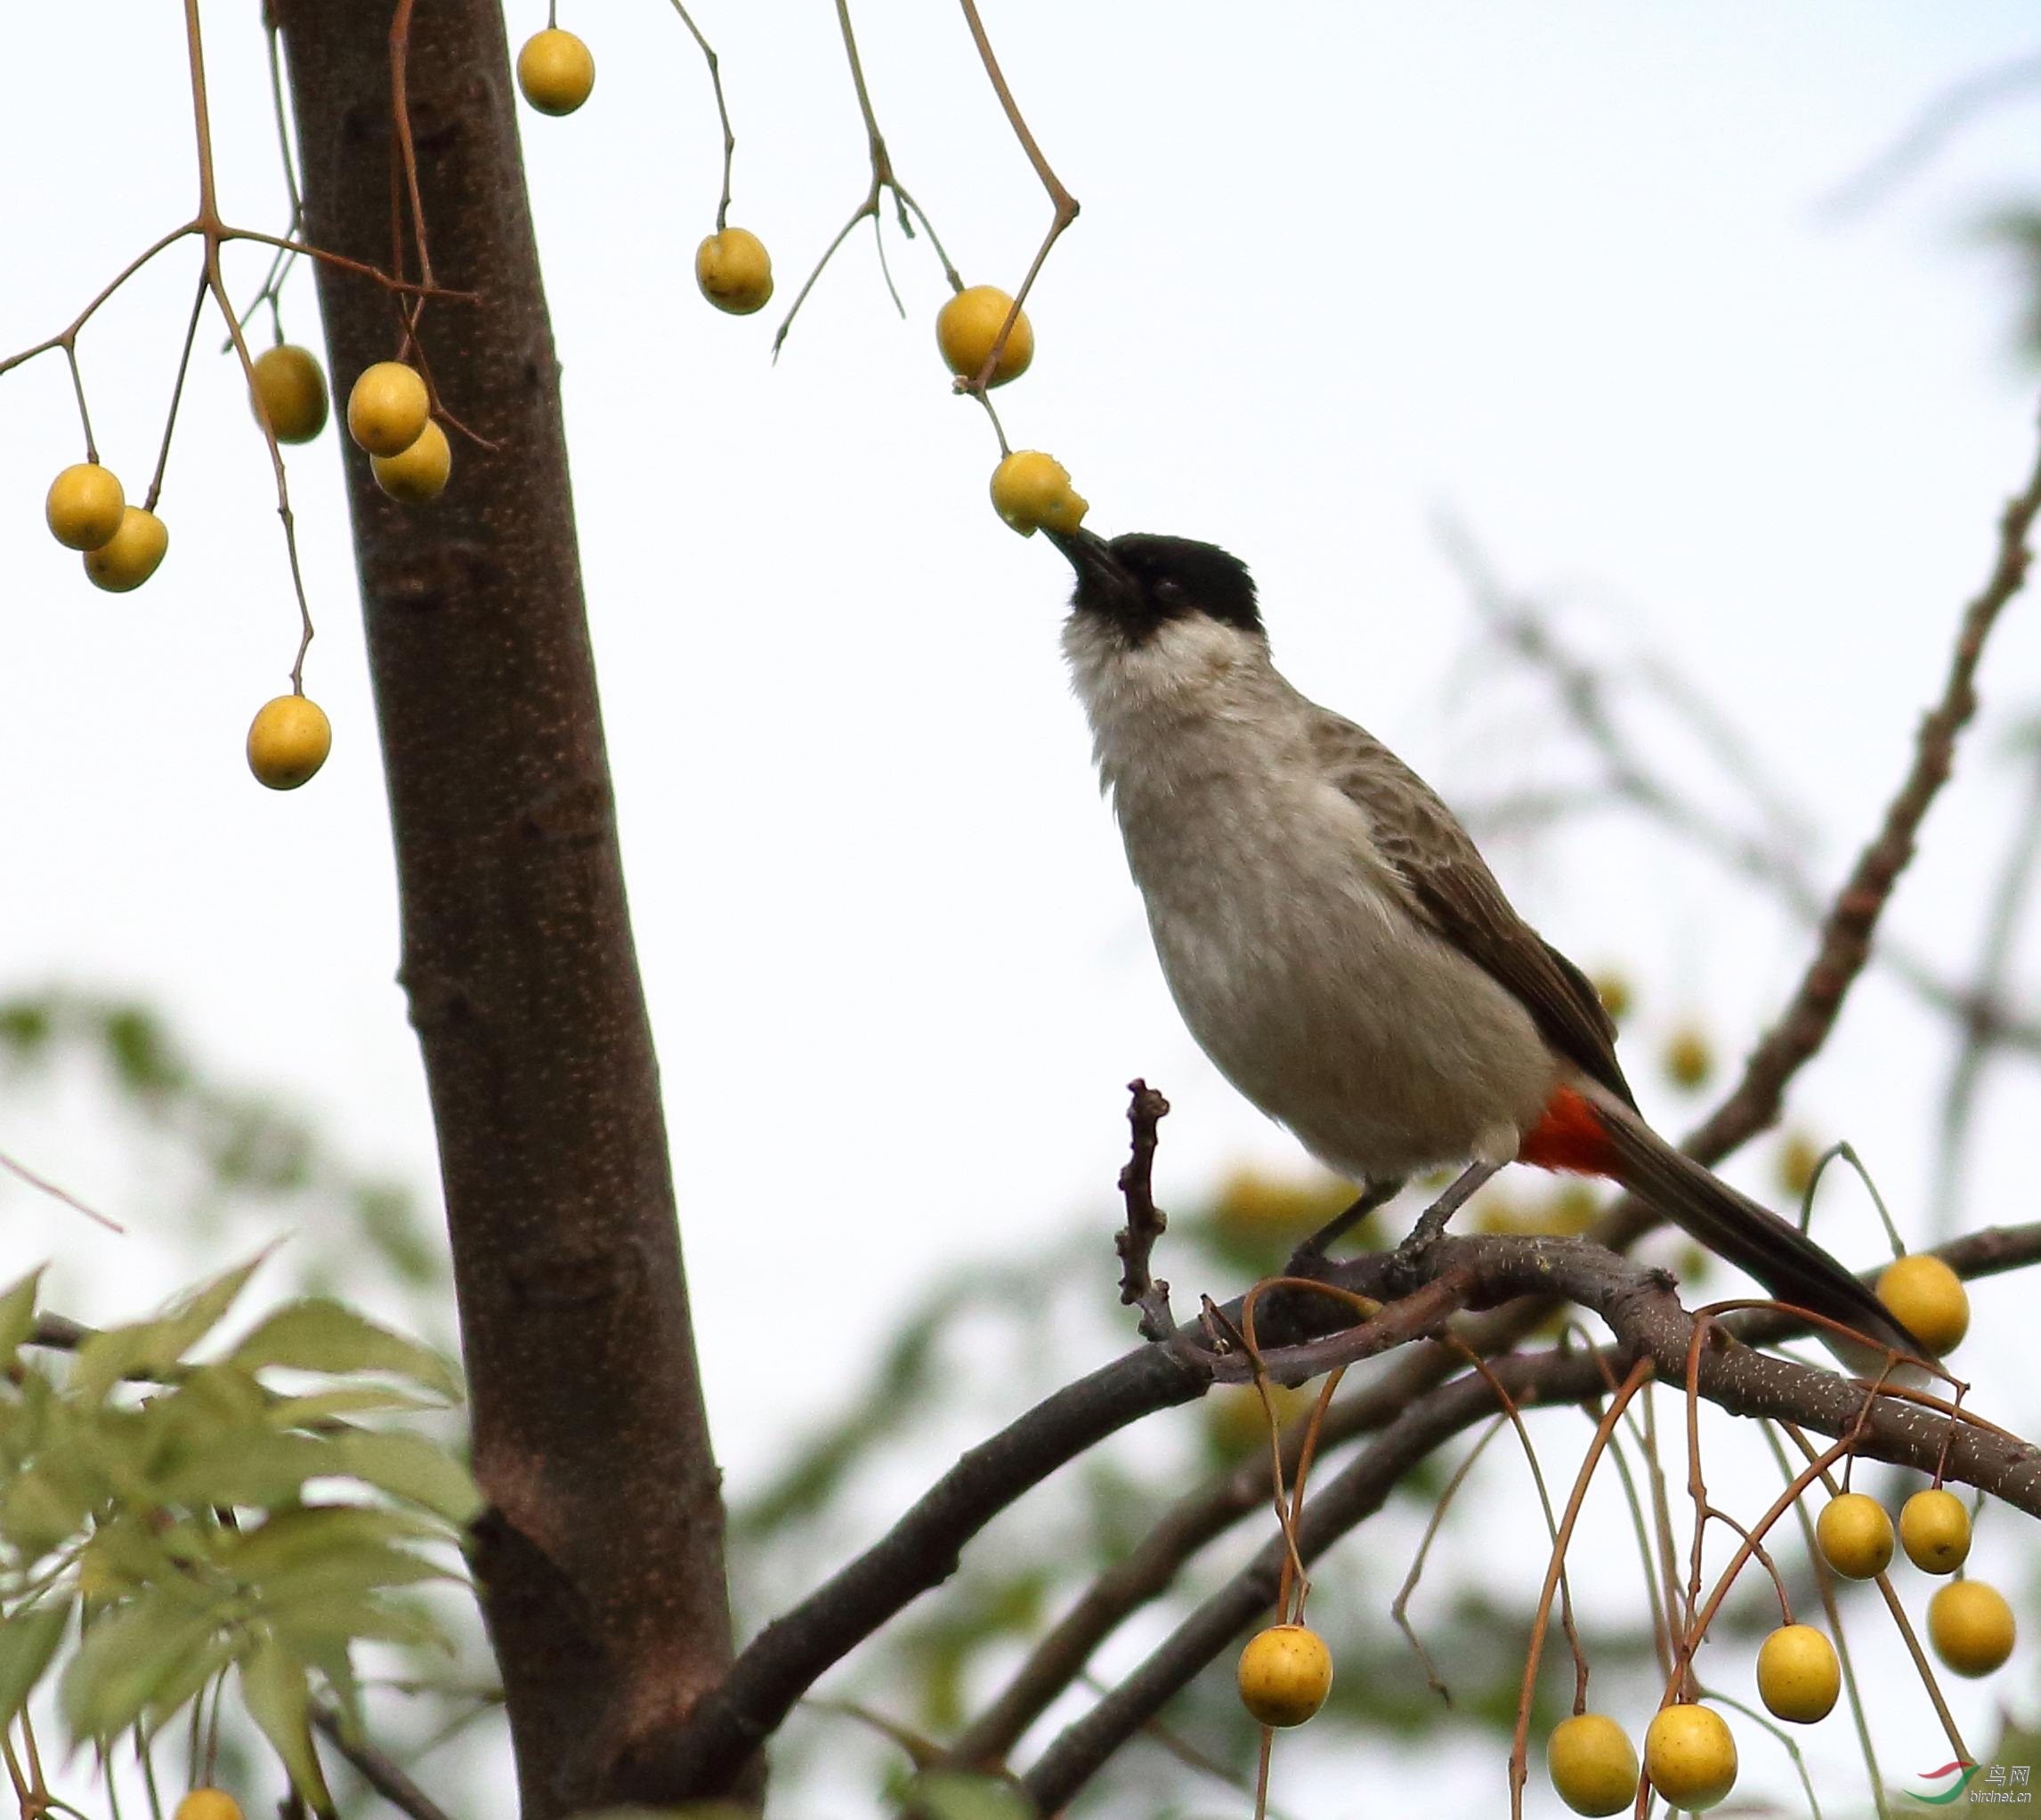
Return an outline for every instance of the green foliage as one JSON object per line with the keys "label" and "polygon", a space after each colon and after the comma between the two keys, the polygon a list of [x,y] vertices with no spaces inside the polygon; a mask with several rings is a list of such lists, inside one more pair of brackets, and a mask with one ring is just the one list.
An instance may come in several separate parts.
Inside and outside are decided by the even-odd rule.
{"label": "green foliage", "polygon": [[[82,1065],[93,1070],[135,1122],[191,1157],[198,1166],[197,1193],[182,1213],[192,1232],[218,1241],[221,1214],[229,1208],[259,1202],[271,1232],[282,1202],[301,1204],[299,1266],[310,1278],[360,1282],[361,1242],[400,1285],[420,1294],[414,1319],[441,1309],[449,1274],[442,1244],[421,1217],[414,1195],[390,1182],[364,1177],[332,1151],[309,1122],[275,1105],[265,1094],[212,1080],[157,1012],[131,1001],[55,988],[0,1003],[0,1070],[21,1080],[54,1076]],[[175,1177],[158,1167],[152,1176]]]}
{"label": "green foliage", "polygon": [[1012,1782],[992,1776],[944,1770],[929,1770],[914,1776],[903,1793],[902,1812],[910,1820],[1035,1820],[1035,1808],[1025,1792]]}
{"label": "green foliage", "polygon": [[[256,1266],[251,1263],[198,1285],[153,1318],[87,1336],[67,1363],[26,1347],[35,1323],[35,1278],[0,1293],[0,1341],[11,1372],[0,1393],[0,1718],[17,1712],[38,1682],[57,1672],[60,1711],[75,1740],[101,1744],[132,1727],[150,1737],[232,1670],[243,1705],[316,1812],[333,1807],[311,1740],[314,1700],[332,1701],[350,1726],[360,1722],[352,1650],[367,1640],[427,1650],[443,1646],[440,1628],[406,1593],[427,1581],[459,1581],[458,1543],[481,1500],[463,1464],[450,1450],[413,1433],[365,1429],[346,1420],[364,1413],[440,1409],[458,1396],[458,1374],[439,1356],[328,1299],[287,1302],[219,1356],[196,1362]],[[265,1382],[263,1372],[291,1373],[288,1388]],[[76,1614],[76,1646],[56,1668]]]}

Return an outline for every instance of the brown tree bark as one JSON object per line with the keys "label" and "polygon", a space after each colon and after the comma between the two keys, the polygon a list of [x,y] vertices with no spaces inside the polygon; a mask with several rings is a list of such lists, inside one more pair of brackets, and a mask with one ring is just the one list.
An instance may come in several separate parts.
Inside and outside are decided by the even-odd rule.
{"label": "brown tree bark", "polygon": [[[432,506],[399,507],[379,493],[364,455],[346,446],[347,480],[401,894],[401,980],[422,1046],[440,1153],[473,1412],[475,1472],[490,1507],[476,1530],[475,1564],[504,1682],[525,1815],[539,1820],[617,1798],[616,1767],[638,1740],[672,1725],[729,1663],[721,1501],[694,1358],[657,1072],[628,914],[579,575],[554,349],[521,161],[513,84],[498,0],[422,0],[409,32],[409,108],[435,279],[482,301],[428,304],[421,336],[441,397],[493,450],[456,435],[452,484]],[[271,0],[283,31],[312,243],[387,268],[393,259],[392,7],[350,0]],[[336,400],[367,363],[398,354],[401,323],[392,295],[358,276],[320,269],[320,292]]]}

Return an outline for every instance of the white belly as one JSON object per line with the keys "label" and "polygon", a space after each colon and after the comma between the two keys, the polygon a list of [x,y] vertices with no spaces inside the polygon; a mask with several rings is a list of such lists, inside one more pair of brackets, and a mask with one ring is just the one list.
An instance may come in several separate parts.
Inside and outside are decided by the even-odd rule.
{"label": "white belly", "polygon": [[1367,853],[1360,814],[1329,786],[1284,794],[1225,781],[1177,797],[1161,815],[1141,816],[1122,793],[1122,826],[1165,978],[1190,1031],[1230,1082],[1332,1168],[1350,1177],[1380,1179],[1480,1157],[1506,1160],[1547,1102],[1559,1072],[1527,1011],[1502,986],[1416,921]]}

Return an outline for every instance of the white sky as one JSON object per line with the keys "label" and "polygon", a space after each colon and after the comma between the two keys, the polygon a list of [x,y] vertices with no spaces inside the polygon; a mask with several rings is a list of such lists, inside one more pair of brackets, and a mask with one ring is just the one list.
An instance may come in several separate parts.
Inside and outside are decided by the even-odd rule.
{"label": "white sky", "polygon": [[[1832,225],[1816,207],[1949,81],[2034,48],[2032,11],[2012,3],[1265,6],[991,3],[987,22],[1040,141],[1086,210],[1037,287],[1035,368],[999,399],[1011,438],[1064,458],[1102,531],[1165,530],[1223,541],[1255,567],[1279,659],[1300,684],[1378,731],[1452,796],[1488,800],[1535,779],[1564,743],[1553,719],[1467,693],[1473,619],[1436,532],[1449,509],[1512,580],[1564,595],[1576,635],[1663,656],[1725,709],[1817,824],[1827,878],[1869,830],[2032,446],[2032,390],[2011,357],[2008,271],[1965,238],[1980,212],[2032,189],[2034,101],[1988,112],[1871,215]],[[941,273],[924,247],[887,240],[910,320],[895,319],[864,232],[838,255],[773,370],[765,358],[780,310],[735,321],[695,295],[691,258],[715,206],[717,132],[699,60],[663,6],[566,8],[599,62],[595,100],[573,120],[522,119],[567,399],[581,537],[641,954],[661,1050],[691,1278],[720,1449],[738,1487],[757,1482],[930,1274],[958,1257],[1008,1255],[1083,1219],[1105,1234],[1130,1074],[1170,1093],[1160,1198],[1189,1202],[1231,1159],[1298,1159],[1197,1057],[1162,991],[1056,651],[1067,574],[1052,547],[1007,533],[984,498],[996,449],[933,352]],[[256,788],[239,755],[253,709],[285,685],[296,626],[262,449],[228,362],[198,360],[164,499],[172,553],[145,591],[101,595],[40,522],[48,477],[79,453],[61,359],[0,379],[0,991],[69,981],[158,1000],[215,1068],[312,1110],[357,1158],[430,1182],[431,1134],[398,991],[393,880],[333,431],[290,461],[318,639],[307,681],[336,727],[325,773],[290,797]],[[175,8],[26,8],[9,25],[17,98],[0,122],[8,188],[0,350],[53,333],[129,255],[190,210],[189,127]],[[1626,821],[1495,855],[1532,918],[1584,964],[1623,961],[1651,983],[1634,1042],[1696,1013],[1737,1054],[1801,965],[1802,935],[1711,870]],[[766,239],[785,301],[866,184],[862,133],[827,9],[705,5],[740,135],[733,220]],[[1049,214],[950,11],[870,5],[861,22],[866,67],[895,162],[970,281],[1017,281]],[[1794,1100],[1820,1134],[1856,1136],[1902,1214],[1919,1204],[1946,1043],[1890,987],[1870,986]],[[2023,602],[1988,659],[1985,718],[1894,918],[1915,945],[1965,965],[2013,792],[2001,749],[2041,650]],[[84,344],[102,453],[142,495],[193,271],[181,251],[133,286]],[[130,1310],[170,1287],[176,1234],[101,1240],[8,1192],[0,1274],[61,1248],[59,1298],[87,1317]],[[224,205],[237,221],[282,224],[259,36],[248,5],[208,15]],[[2027,1217],[2032,1072],[2002,1074],[1965,1222]],[[81,1133],[16,1127],[0,1145],[91,1198],[118,1187],[117,1163]],[[770,1256],[781,1306],[830,1307],[829,1368],[756,1343],[757,1273]],[[318,344],[310,283],[288,293],[293,337]],[[1631,1071],[1669,1122],[1683,1118],[1640,1056]],[[1939,1762],[1916,1697],[1894,1718]],[[1847,1257],[1875,1249],[1863,1225],[1831,1234]]]}

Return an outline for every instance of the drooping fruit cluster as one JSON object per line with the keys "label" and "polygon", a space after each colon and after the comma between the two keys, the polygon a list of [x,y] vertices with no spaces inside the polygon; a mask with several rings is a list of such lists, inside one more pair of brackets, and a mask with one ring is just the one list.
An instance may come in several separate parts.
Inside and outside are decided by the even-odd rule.
{"label": "drooping fruit cluster", "polygon": [[445,489],[451,473],[451,449],[443,430],[431,417],[430,394],[422,376],[401,361],[381,361],[363,369],[350,393],[347,414],[349,432],[355,443],[370,456],[372,473],[385,494],[404,504],[417,504],[433,499]]}

